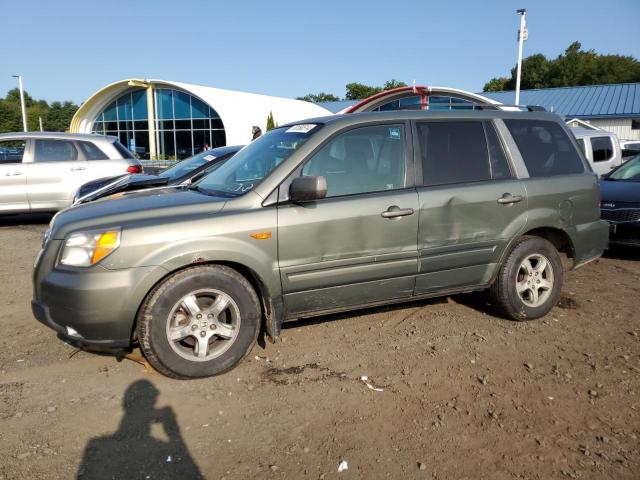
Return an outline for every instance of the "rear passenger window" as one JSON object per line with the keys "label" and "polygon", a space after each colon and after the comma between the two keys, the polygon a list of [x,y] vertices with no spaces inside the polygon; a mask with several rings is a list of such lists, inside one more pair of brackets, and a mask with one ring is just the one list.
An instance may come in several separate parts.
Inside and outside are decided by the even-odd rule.
{"label": "rear passenger window", "polygon": [[512,178],[512,173],[502,145],[492,123],[490,122],[485,123],[488,144],[492,179],[503,179]]}
{"label": "rear passenger window", "polygon": [[428,186],[482,181],[491,180],[491,173],[487,145],[483,123],[479,121],[464,121],[442,122],[433,122],[417,123],[423,173],[423,185]]}
{"label": "rear passenger window", "polygon": [[24,140],[7,140],[3,141],[0,141],[0,164],[9,163],[21,163],[23,158],[25,148],[25,144],[26,144]]}
{"label": "rear passenger window", "polygon": [[596,162],[609,161],[613,156],[613,146],[610,137],[605,136],[605,137],[590,137],[593,153],[593,161]]}
{"label": "rear passenger window", "polygon": [[303,175],[324,176],[327,182],[327,197],[332,197],[398,189],[404,188],[405,166],[404,143],[404,129],[402,125],[381,125],[353,129],[338,135],[316,153],[303,168]]}
{"label": "rear passenger window", "polygon": [[77,142],[84,155],[87,160],[104,160],[108,159],[107,155],[97,146],[91,142],[83,141]]}
{"label": "rear passenger window", "polygon": [[528,170],[530,177],[541,177],[582,173],[585,169],[578,152],[561,126],[552,121],[526,120],[509,119],[504,121],[514,139]]}
{"label": "rear passenger window", "polygon": [[78,152],[72,141],[64,140],[35,140],[35,153],[34,162],[41,162],[73,161],[78,159]]}

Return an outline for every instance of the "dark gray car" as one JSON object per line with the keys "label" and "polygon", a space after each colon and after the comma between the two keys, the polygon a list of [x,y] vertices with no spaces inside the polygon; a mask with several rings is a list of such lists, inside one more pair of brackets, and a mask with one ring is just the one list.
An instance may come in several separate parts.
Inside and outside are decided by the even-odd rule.
{"label": "dark gray car", "polygon": [[262,324],[272,339],[278,338],[283,321],[370,306],[485,289],[497,311],[510,319],[527,320],[544,316],[559,300],[563,280],[562,251],[578,266],[600,256],[607,245],[608,227],[599,217],[597,178],[559,117],[541,112],[465,111],[397,112],[355,114],[320,118],[276,128],[251,143],[209,176],[188,188],[133,193],[69,209],[54,217],[34,269],[34,315],[64,338],[80,345],[126,348],[137,342],[151,364],[164,374],[178,378],[199,377],[223,373],[235,365],[251,350]]}

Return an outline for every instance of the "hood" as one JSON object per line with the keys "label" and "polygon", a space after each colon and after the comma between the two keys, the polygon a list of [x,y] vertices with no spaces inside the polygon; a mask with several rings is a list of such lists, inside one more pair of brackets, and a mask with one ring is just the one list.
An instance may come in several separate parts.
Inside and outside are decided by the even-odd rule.
{"label": "hood", "polygon": [[640,182],[635,182],[615,180],[610,180],[602,179],[600,182],[600,189],[601,201],[616,202],[640,203]]}
{"label": "hood", "polygon": [[108,179],[102,179],[84,184],[80,192],[80,203],[87,203],[110,195],[119,192],[131,190],[135,190],[158,186],[166,185],[170,183],[170,179],[148,174],[132,174]]}
{"label": "hood", "polygon": [[130,222],[139,223],[156,219],[189,214],[200,211],[210,214],[220,211],[228,199],[227,197],[215,197],[182,187],[167,187],[148,190],[118,193],[107,198],[71,207],[56,214],[50,223],[51,233],[51,238],[64,239],[73,230],[105,228],[123,226]]}

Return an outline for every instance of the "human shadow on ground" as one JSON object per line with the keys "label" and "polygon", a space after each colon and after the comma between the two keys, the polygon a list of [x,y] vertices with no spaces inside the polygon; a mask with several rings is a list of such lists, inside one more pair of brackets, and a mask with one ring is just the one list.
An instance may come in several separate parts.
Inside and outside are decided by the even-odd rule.
{"label": "human shadow on ground", "polygon": [[[185,479],[200,479],[204,478],[183,441],[174,411],[171,407],[155,408],[159,392],[153,384],[146,380],[138,380],[128,387],[123,398],[124,414],[118,429],[114,434],[91,439],[86,446],[77,476],[78,479]],[[168,439],[162,440],[152,436],[152,428],[153,424],[159,424]]]}

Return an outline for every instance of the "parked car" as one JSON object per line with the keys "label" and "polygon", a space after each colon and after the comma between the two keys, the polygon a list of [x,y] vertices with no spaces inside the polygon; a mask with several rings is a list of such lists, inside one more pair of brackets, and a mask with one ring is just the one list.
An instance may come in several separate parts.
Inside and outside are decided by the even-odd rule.
{"label": "parked car", "polygon": [[560,251],[571,256],[576,267],[600,256],[608,243],[608,224],[600,219],[597,177],[579,152],[575,140],[558,116],[542,112],[461,111],[398,111],[339,115],[293,123],[267,132],[199,182],[187,188],[134,192],[120,198],[92,202],[60,212],[52,221],[35,265],[33,311],[36,318],[76,345],[127,348],[137,341],[149,362],[164,375],[183,378],[217,375],[234,367],[252,348],[262,325],[273,340],[279,336],[282,322],[364,307],[410,301],[421,298],[488,289],[492,303],[501,314],[516,320],[534,319],[547,314],[560,298],[563,276]]}
{"label": "parked car", "polygon": [[633,246],[640,246],[640,155],[637,156],[626,162],[602,178],[600,182],[601,196],[601,218],[609,222],[610,226],[610,244]]}
{"label": "parked car", "polygon": [[572,128],[570,129],[577,139],[578,143],[594,171],[599,175],[604,175],[622,163],[622,154],[619,142],[616,135],[606,131],[583,128]]}
{"label": "parked car", "polygon": [[128,173],[141,173],[141,166],[138,160],[114,137],[98,135],[40,132],[0,134],[0,214],[42,211],[58,211],[71,205],[75,193],[81,185],[91,180],[102,177]]}
{"label": "parked car", "polygon": [[114,177],[101,178],[87,183],[81,186],[74,197],[73,204],[85,203],[120,192],[140,190],[149,188],[190,184],[214,170],[240,150],[243,146],[229,146],[212,149],[202,152],[180,162],[156,175],[140,174],[126,174]]}

